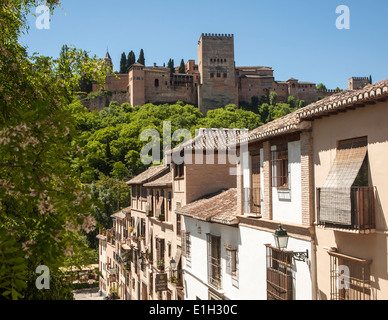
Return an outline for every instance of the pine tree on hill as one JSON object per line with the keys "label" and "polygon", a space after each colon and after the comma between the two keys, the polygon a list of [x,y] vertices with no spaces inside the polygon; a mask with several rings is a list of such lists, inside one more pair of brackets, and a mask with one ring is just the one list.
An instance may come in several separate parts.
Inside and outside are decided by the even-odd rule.
{"label": "pine tree on hill", "polygon": [[179,71],[177,72],[181,73],[185,73],[186,69],[185,68],[185,64],[183,59],[182,58],[181,63],[179,69]]}
{"label": "pine tree on hill", "polygon": [[120,71],[118,72],[122,73],[126,73],[127,69],[127,61],[125,52],[123,52],[121,56],[120,65]]}
{"label": "pine tree on hill", "polygon": [[144,53],[143,49],[141,49],[139,57],[137,61],[139,63],[145,66],[145,60]]}

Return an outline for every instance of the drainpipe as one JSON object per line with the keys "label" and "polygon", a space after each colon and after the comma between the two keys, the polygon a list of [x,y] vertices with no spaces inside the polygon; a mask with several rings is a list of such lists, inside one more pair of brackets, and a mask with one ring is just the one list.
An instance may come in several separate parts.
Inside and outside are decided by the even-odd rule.
{"label": "drainpipe", "polygon": [[313,229],[312,239],[311,244],[311,257],[310,268],[312,280],[312,300],[318,300],[318,296],[317,273],[317,248],[315,238],[315,229]]}

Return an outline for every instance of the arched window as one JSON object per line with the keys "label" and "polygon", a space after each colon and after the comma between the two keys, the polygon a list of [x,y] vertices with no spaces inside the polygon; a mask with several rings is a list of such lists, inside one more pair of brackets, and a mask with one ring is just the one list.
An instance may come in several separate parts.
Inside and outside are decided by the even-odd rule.
{"label": "arched window", "polygon": [[155,79],[154,83],[155,87],[159,87],[159,80],[157,79]]}

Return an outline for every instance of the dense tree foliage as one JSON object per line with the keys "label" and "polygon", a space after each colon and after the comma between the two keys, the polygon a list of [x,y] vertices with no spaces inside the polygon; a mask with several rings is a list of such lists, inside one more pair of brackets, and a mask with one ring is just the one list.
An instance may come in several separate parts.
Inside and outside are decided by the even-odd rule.
{"label": "dense tree foliage", "polygon": [[323,83],[319,83],[316,87],[316,89],[320,91],[324,91],[328,89],[326,87]]}
{"label": "dense tree foliage", "polygon": [[[91,58],[82,50],[70,47],[63,47],[58,60],[36,56],[28,57],[26,52],[19,42],[19,37],[26,29],[26,16],[39,1],[27,0],[3,0],[0,4],[0,22],[1,26],[0,41],[0,247],[0,294],[1,298],[20,299],[68,299],[72,297],[71,288],[61,283],[61,274],[60,267],[65,266],[75,253],[87,250],[86,241],[81,237],[95,229],[96,224],[95,217],[91,215],[93,203],[89,186],[81,183],[70,166],[72,157],[83,158],[79,146],[80,140],[68,104],[73,98],[83,76],[88,75],[102,84],[106,71],[101,59]],[[38,290],[35,283],[38,276],[35,272],[39,265],[46,265],[50,271],[50,290]],[[46,2],[52,10],[57,5],[57,1],[50,0]]]}
{"label": "dense tree foliage", "polygon": [[[289,104],[280,104],[272,97],[270,106],[264,98],[253,99],[250,111],[233,105],[211,111],[205,116],[194,106],[182,103],[157,105],[149,104],[133,107],[126,103],[119,105],[114,101],[105,110],[91,112],[85,108],[77,97],[79,91],[89,90],[92,79],[102,86],[106,75],[112,72],[111,67],[100,59],[72,46],[63,46],[57,59],[35,55],[30,58],[19,42],[20,35],[26,28],[26,16],[38,2],[33,0],[3,0],[0,4],[0,138],[0,297],[14,299],[72,299],[71,287],[62,282],[61,267],[72,265],[80,266],[96,258],[96,236],[96,227],[111,228],[111,214],[130,205],[130,190],[124,181],[144,171],[147,167],[140,161],[140,152],[147,142],[140,139],[141,133],[148,128],[158,131],[161,142],[164,137],[164,126],[171,123],[171,132],[181,129],[187,129],[193,137],[198,128],[245,128],[250,130],[293,111]],[[37,277],[36,268],[41,265],[49,266],[50,273],[50,290],[37,290],[35,282]],[[49,0],[48,4],[52,10],[57,6],[57,1]],[[143,50],[141,50],[138,62],[145,64]],[[168,68],[174,69],[174,61],[170,59]],[[134,63],[134,53],[129,63]]]}

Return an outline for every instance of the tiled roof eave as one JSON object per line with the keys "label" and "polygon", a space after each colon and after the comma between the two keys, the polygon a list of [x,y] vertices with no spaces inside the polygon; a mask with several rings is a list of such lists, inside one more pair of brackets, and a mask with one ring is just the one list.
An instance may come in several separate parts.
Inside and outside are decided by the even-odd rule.
{"label": "tiled roof eave", "polygon": [[241,138],[240,142],[244,143],[245,142],[253,142],[261,140],[265,140],[275,136],[296,132],[302,130],[301,126],[298,124],[291,124],[285,126],[270,130],[253,134],[249,135],[251,136]]}
{"label": "tiled roof eave", "polygon": [[209,217],[207,218],[181,211],[177,210],[176,209],[176,213],[184,216],[192,218],[198,220],[210,223],[215,223],[232,226],[237,225],[239,224],[239,220],[237,218],[237,212],[235,218],[231,220],[221,219],[216,217]]}
{"label": "tiled roof eave", "polygon": [[356,106],[375,102],[380,100],[384,100],[388,98],[388,80],[376,84],[372,86],[372,89],[363,89],[356,91],[349,92],[343,96],[338,96],[336,99],[332,100],[329,98],[322,100],[322,102],[318,102],[304,108],[297,112],[296,117],[300,120],[307,120],[324,115],[326,115],[352,107]]}
{"label": "tiled roof eave", "polygon": [[211,222],[211,218],[206,218],[202,217],[192,214],[187,213],[187,212],[176,210],[176,214],[182,215],[188,217],[198,220],[200,220],[206,222]]}

